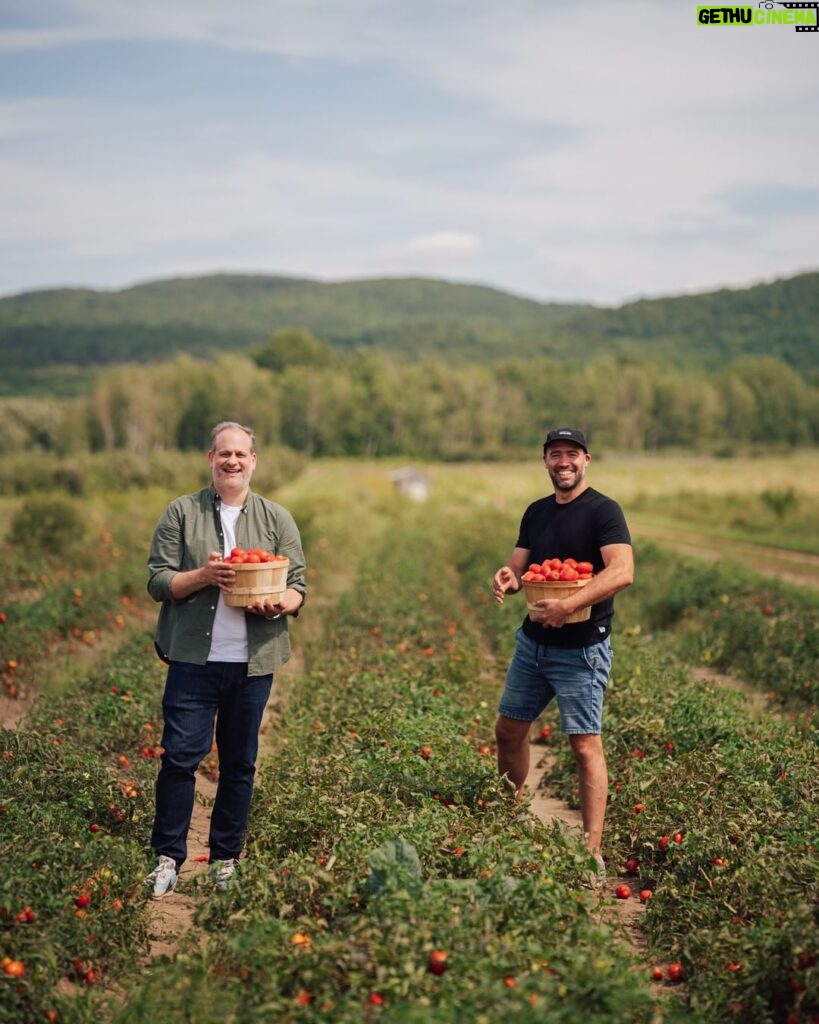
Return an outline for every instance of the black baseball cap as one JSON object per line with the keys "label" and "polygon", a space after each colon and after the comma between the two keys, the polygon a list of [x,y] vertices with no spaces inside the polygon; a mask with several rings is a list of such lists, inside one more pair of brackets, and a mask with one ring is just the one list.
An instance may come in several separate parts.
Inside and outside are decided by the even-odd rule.
{"label": "black baseball cap", "polygon": [[577,429],[565,427],[552,430],[547,434],[544,444],[544,451],[550,443],[561,441],[573,442],[581,447],[588,453],[588,447],[584,433]]}

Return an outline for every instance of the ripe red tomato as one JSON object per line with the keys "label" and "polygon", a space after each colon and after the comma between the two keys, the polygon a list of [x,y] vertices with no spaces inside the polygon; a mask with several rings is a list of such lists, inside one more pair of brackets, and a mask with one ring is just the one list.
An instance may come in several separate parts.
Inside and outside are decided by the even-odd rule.
{"label": "ripe red tomato", "polygon": [[564,559],[563,565],[573,567],[571,568],[576,568],[578,563],[574,558],[570,557]]}
{"label": "ripe red tomato", "polygon": [[673,962],[667,966],[667,974],[670,981],[675,982],[681,981],[684,976],[684,970],[683,965],[679,962]]}
{"label": "ripe red tomato", "polygon": [[615,890],[615,895],[617,899],[626,900],[632,895],[631,887],[626,884],[619,884]]}
{"label": "ripe red tomato", "polygon": [[591,574],[594,572],[592,563],[586,561],[582,561],[576,563],[575,567],[580,574]]}
{"label": "ripe red tomato", "polygon": [[90,895],[84,893],[77,896],[74,901],[76,907],[80,909],[84,909],[90,904],[91,900]]}
{"label": "ripe red tomato", "polygon": [[652,890],[648,889],[642,889],[639,893],[639,898],[642,903],[646,903],[653,896]]}
{"label": "ripe red tomato", "polygon": [[682,832],[676,832],[673,836],[673,841],[677,844],[682,844],[684,836]]}
{"label": "ripe red tomato", "polygon": [[659,840],[658,845],[660,850],[665,850],[668,846],[670,841],[670,837],[664,834]]}
{"label": "ripe red tomato", "polygon": [[552,570],[559,570],[563,564],[562,559],[556,557],[549,560],[549,565]]}
{"label": "ripe red tomato", "polygon": [[559,579],[562,581],[573,581],[578,579],[579,575],[578,571],[571,566],[565,564],[559,573]]}
{"label": "ripe red tomato", "polygon": [[446,952],[442,950],[434,950],[429,954],[428,963],[428,969],[432,974],[441,975],[448,969],[448,956]]}
{"label": "ripe red tomato", "polygon": [[628,875],[636,875],[639,870],[639,860],[635,857],[631,857],[627,859],[625,866],[625,870]]}
{"label": "ripe red tomato", "polygon": [[11,977],[22,977],[25,973],[25,966],[22,961],[9,958],[4,958],[3,963],[3,970],[5,974]]}
{"label": "ripe red tomato", "polygon": [[652,968],[651,975],[652,979],[656,981],[660,981],[664,980],[664,973],[662,967],[656,966]]}

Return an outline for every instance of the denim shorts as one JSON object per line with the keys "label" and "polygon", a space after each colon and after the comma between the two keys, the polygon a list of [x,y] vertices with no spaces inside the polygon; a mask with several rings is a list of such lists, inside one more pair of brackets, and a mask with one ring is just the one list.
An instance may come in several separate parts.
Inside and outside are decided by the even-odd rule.
{"label": "denim shorts", "polygon": [[500,715],[517,720],[534,721],[556,697],[562,730],[566,734],[600,734],[602,730],[602,715],[603,701],[612,661],[612,650],[609,638],[589,646],[577,648],[540,645],[517,629],[515,651],[508,669],[498,709]]}

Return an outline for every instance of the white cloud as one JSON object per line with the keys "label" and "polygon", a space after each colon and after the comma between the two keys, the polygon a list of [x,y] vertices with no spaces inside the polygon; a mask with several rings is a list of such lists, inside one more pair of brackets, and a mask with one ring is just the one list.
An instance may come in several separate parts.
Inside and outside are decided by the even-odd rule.
{"label": "white cloud", "polygon": [[404,251],[414,256],[428,256],[471,255],[476,252],[479,247],[479,239],[472,233],[453,230],[440,230],[429,234],[414,236],[407,241]]}
{"label": "white cloud", "polygon": [[[230,7],[219,0],[143,0],[53,0],[33,10],[22,3],[0,31],[0,48],[19,62],[51,48],[60,77],[37,83],[37,95],[0,93],[0,137],[7,145],[0,173],[0,254],[12,247],[32,253],[0,290],[66,279],[80,268],[90,284],[139,271],[140,278],[225,264],[320,276],[406,271],[475,279],[541,297],[605,301],[787,274],[819,263],[815,214],[771,203],[763,215],[749,199],[765,189],[813,189],[817,159],[819,74],[815,42],[786,27],[707,30],[696,25],[693,5],[623,0],[576,5],[552,0],[386,3],[376,0],[250,0]],[[137,42],[134,60],[150,68],[149,44],[184,45],[184,59],[204,61],[194,83],[177,82],[159,109],[144,107],[140,88],[101,66],[93,88],[71,90],[71,60],[88,60],[73,44],[99,44],[103,54],[120,41]],[[238,51],[267,61],[278,90],[298,71],[298,83],[269,116],[271,97],[207,73],[216,52],[226,68]],[[234,116],[217,102],[235,84]],[[350,81],[365,82],[370,93],[343,90]],[[179,103],[178,123],[165,117]]]}

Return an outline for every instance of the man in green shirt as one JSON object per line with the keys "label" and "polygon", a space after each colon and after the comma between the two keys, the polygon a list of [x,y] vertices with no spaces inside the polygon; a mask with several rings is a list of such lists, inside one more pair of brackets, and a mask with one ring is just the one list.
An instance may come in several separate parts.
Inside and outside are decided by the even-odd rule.
{"label": "man in green shirt", "polygon": [[[298,528],[289,510],[250,491],[250,482],[257,460],[253,430],[233,421],[216,424],[208,457],[213,483],[196,493],[177,498],[168,505],[154,531],[149,559],[148,592],[161,604],[156,633],[157,652],[169,664],[163,699],[163,754],[157,782],[152,844],[159,861],[146,880],[157,900],[174,889],[187,854],[187,836],[194,807],[196,769],[212,748],[214,730],[219,759],[219,777],[209,833],[211,873],[217,890],[226,890],[241,853],[250,808],[261,721],[271,690],[274,672],[291,657],[287,616],[296,616],[306,597],[305,562]],[[287,588],[278,601],[263,596],[250,608],[229,607],[222,596],[234,585],[236,572],[223,561],[234,547],[257,548],[288,557]]]}

